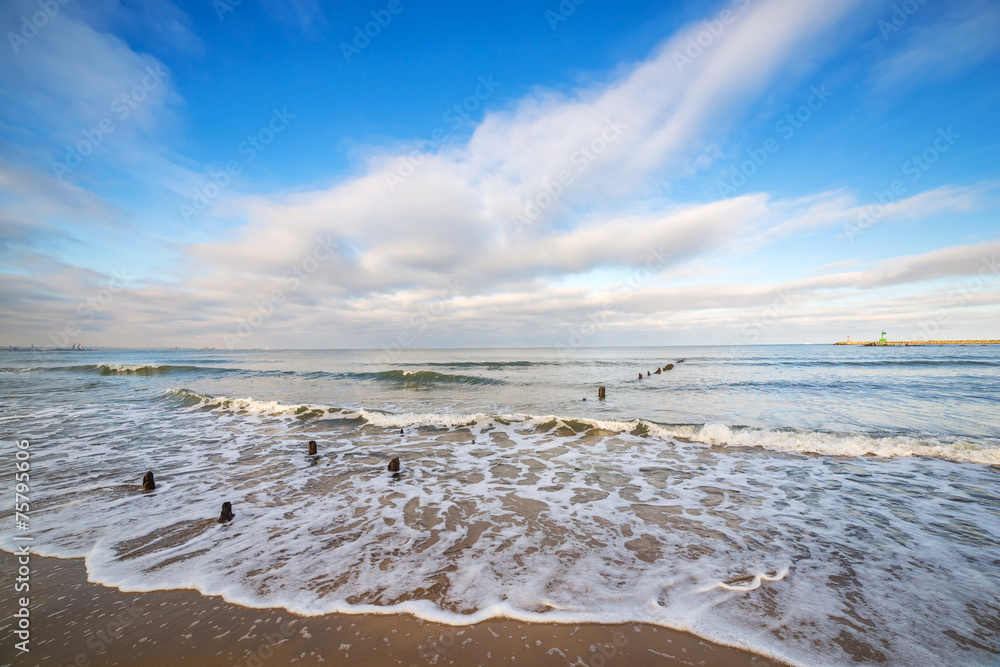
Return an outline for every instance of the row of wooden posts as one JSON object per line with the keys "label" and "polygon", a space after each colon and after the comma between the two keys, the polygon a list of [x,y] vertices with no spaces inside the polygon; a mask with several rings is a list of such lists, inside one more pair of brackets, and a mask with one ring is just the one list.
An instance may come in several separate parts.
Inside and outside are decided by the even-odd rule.
{"label": "row of wooden posts", "polygon": [[[227,501],[223,503],[221,514],[218,522],[223,524],[234,519],[231,502]],[[142,485],[142,491],[153,491],[156,487],[153,471],[149,471],[143,476]],[[399,457],[394,457],[387,466],[387,470],[398,475],[401,466]],[[310,440],[308,444],[308,456],[316,456],[318,452],[318,447],[315,440]],[[657,368],[652,374],[657,375],[674,368],[674,364],[668,364],[661,368]],[[598,400],[606,400],[606,387],[600,386],[598,392]],[[644,379],[641,371],[638,376],[639,380]],[[676,363],[682,363],[685,359],[680,359]],[[651,375],[647,370],[646,377]],[[400,429],[400,434],[403,435],[403,429]]]}
{"label": "row of wooden posts", "polygon": [[[658,368],[651,375],[658,375],[663,372],[672,370],[676,364],[670,363],[661,368]],[[605,400],[606,396],[606,388],[602,386],[598,388],[598,400]],[[640,371],[637,379],[642,380],[644,376]],[[684,362],[684,359],[679,359],[676,363],[678,364]],[[648,370],[645,377],[649,377],[651,374]]]}
{"label": "row of wooden posts", "polygon": [[[661,368],[657,368],[652,374],[657,375],[661,374],[661,372],[665,372],[673,369],[676,364],[670,363]],[[639,372],[638,377],[639,381],[643,379],[643,374]],[[684,362],[684,359],[679,359],[676,363],[678,364]],[[650,377],[650,373],[647,369],[646,377]]]}
{"label": "row of wooden posts", "polygon": [[[232,510],[232,505],[230,501],[223,502],[221,514],[217,523],[225,523],[232,520],[235,516]],[[148,491],[155,490],[156,486],[154,475],[152,471],[148,471],[143,477],[142,482],[142,491]],[[387,466],[388,471],[394,473],[394,477],[398,477],[401,466],[399,457],[394,457]],[[311,456],[316,456],[318,452],[318,447],[316,441],[310,440],[308,444],[308,454]],[[400,435],[404,431],[400,428]]]}

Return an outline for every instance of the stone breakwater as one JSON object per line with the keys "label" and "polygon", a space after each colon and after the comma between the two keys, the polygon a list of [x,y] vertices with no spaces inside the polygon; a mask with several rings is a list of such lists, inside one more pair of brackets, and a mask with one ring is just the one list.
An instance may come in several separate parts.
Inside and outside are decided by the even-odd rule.
{"label": "stone breakwater", "polygon": [[929,340],[925,341],[888,341],[884,342],[876,341],[864,341],[836,342],[835,345],[852,345],[875,346],[912,346],[935,345],[993,345],[1000,344],[1000,340]]}

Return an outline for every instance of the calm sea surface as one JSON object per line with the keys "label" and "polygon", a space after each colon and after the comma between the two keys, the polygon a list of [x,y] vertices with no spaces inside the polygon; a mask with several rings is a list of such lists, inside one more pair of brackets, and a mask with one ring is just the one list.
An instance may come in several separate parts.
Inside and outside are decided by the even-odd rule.
{"label": "calm sea surface", "polygon": [[[0,417],[4,458],[12,464],[16,440],[30,440],[33,549],[43,555],[86,558],[90,579],[128,591],[191,588],[243,605],[282,607],[301,614],[403,612],[451,624],[504,616],[532,622],[647,622],[680,629],[797,664],[1000,665],[1000,347],[749,346],[587,349],[565,358],[553,349],[354,351],[0,352]],[[223,501],[231,501],[237,518],[227,525],[216,522]],[[137,487],[148,469],[156,474],[157,490],[143,493]],[[2,521],[2,548],[12,551],[13,521]],[[403,471],[394,477],[385,465],[398,455]],[[307,441],[317,440],[319,455],[307,456]]]}

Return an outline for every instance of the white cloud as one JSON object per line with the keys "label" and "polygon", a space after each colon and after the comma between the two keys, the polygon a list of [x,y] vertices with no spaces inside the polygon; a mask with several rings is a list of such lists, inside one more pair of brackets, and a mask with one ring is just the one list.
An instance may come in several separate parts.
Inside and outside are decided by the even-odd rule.
{"label": "white cloud", "polygon": [[[824,311],[829,322],[854,315],[853,299],[868,290],[968,275],[975,255],[994,246],[966,246],[775,284],[727,284],[725,272],[716,269],[718,284],[690,283],[706,275],[691,269],[748,254],[773,241],[854,221],[860,203],[842,189],[788,201],[756,193],[716,202],[682,204],[648,197],[649,185],[669,179],[707,149],[792,62],[803,60],[858,2],[772,1],[753,4],[691,63],[679,69],[673,57],[702,26],[696,25],[664,43],[654,55],[611,82],[560,95],[539,90],[508,110],[489,113],[467,141],[430,154],[393,192],[384,177],[406,153],[376,154],[359,174],[325,188],[270,197],[248,196],[216,204],[214,210],[247,221],[223,237],[181,247],[189,266],[179,280],[144,281],[120,293],[102,317],[88,324],[86,344],[216,345],[270,293],[282,289],[282,302],[248,346],[374,346],[410,326],[411,316],[435,301],[447,305],[420,339],[423,344],[554,344],[617,294],[615,285],[559,284],[568,276],[612,273],[627,282],[653,251],[669,255],[664,272],[650,278],[608,318],[605,333],[636,337],[646,333],[723,331],[744,321],[785,289],[809,297],[796,326],[817,327]],[[73,19],[67,21],[60,39],[77,38],[86,55],[67,44],[59,54],[20,64],[0,81],[15,87],[52,74],[24,107],[44,114],[56,132],[72,136],[154,60],[130,51],[124,43]],[[58,327],[109,278],[103,273],[49,260],[44,271],[18,275],[0,286],[0,318],[14,323],[4,334],[12,338]],[[0,164],[0,193],[30,190],[9,220],[12,226],[67,215],[67,208],[82,201],[93,218],[107,212],[83,190],[38,205],[50,181],[29,178]],[[166,85],[133,130],[140,159],[169,190],[196,177],[143,143],[143,132],[171,124],[172,89]],[[941,187],[889,205],[883,217],[898,218],[971,210],[981,201],[988,186]],[[329,239],[339,246],[292,290],[286,276]],[[534,200],[540,212],[531,223],[517,228],[511,219]],[[572,182],[544,205],[544,193],[562,173],[569,172]],[[601,154],[589,159],[582,148],[601,138],[605,144]],[[90,62],[65,72],[55,71],[66,58]],[[449,275],[462,277],[461,290],[444,289]],[[19,266],[40,259],[30,250],[22,250]],[[609,122],[622,126],[612,141],[606,133]],[[57,116],[60,103],[72,108],[64,120]]]}

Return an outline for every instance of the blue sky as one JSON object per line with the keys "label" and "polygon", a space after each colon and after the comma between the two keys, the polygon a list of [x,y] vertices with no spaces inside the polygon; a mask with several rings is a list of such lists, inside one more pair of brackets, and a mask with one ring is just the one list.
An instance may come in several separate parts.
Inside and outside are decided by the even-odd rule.
{"label": "blue sky", "polygon": [[1000,157],[1000,7],[994,2],[732,1],[720,3],[513,2],[489,7],[426,2],[323,3],[307,0],[218,0],[214,2],[13,0],[0,8],[5,43],[0,50],[0,344],[229,347],[541,346],[777,343],[867,339],[885,328],[895,339],[997,337]]}

